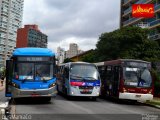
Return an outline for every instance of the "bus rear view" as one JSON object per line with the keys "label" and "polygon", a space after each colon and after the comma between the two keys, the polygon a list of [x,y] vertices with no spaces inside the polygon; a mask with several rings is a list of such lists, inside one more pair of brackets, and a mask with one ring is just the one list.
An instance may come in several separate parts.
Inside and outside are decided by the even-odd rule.
{"label": "bus rear view", "polygon": [[11,60],[8,60],[6,66],[6,97],[18,98],[23,97],[45,97],[48,101],[50,100],[52,96],[56,96],[56,78],[54,74],[55,70],[55,55],[53,52],[46,48],[17,48],[13,53]]}

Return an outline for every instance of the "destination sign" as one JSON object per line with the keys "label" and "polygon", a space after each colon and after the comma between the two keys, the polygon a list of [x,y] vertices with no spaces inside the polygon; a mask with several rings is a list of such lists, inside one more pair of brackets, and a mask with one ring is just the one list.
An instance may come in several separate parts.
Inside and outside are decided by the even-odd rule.
{"label": "destination sign", "polygon": [[138,62],[134,62],[130,61],[132,62],[127,61],[129,62],[124,62],[125,67],[126,66],[139,67],[143,67],[148,68],[149,67],[150,69],[151,65],[148,63]]}
{"label": "destination sign", "polygon": [[18,61],[51,61],[51,57],[18,57]]}

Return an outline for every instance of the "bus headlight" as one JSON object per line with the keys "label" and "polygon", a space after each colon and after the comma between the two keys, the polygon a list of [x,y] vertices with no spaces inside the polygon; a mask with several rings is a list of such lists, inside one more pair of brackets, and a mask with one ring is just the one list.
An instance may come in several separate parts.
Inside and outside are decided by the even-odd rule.
{"label": "bus headlight", "polygon": [[124,93],[127,92],[127,91],[124,87],[123,90]]}
{"label": "bus headlight", "polygon": [[152,89],[147,93],[152,94]]}
{"label": "bus headlight", "polygon": [[20,88],[20,86],[15,83],[12,83],[12,86],[16,88]]}
{"label": "bus headlight", "polygon": [[56,83],[53,83],[49,85],[49,88],[57,86],[56,85]]}

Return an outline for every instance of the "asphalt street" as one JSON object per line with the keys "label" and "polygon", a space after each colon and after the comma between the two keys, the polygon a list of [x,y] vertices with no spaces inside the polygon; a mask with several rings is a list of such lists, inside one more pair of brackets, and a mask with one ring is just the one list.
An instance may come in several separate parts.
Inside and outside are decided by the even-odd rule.
{"label": "asphalt street", "polygon": [[160,109],[154,108],[140,103],[126,102],[128,101],[119,102],[114,100],[110,100],[98,98],[96,102],[87,98],[76,98],[69,99],[61,95],[57,95],[57,97],[52,99],[51,102],[45,102],[41,100],[43,99],[20,99],[19,102],[12,101],[11,106],[15,109],[13,113],[19,117],[19,115],[30,115],[28,116],[29,118],[27,119],[40,120],[73,120],[102,120],[129,120],[137,120],[141,120],[145,118],[146,117],[156,118],[156,120],[160,119],[159,113],[160,115]]}

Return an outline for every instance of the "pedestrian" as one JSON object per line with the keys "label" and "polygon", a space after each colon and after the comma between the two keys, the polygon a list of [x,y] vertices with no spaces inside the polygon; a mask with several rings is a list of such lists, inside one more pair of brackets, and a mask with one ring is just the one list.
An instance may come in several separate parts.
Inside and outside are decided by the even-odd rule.
{"label": "pedestrian", "polygon": [[4,80],[4,75],[2,75],[1,78],[1,86],[3,86]]}

